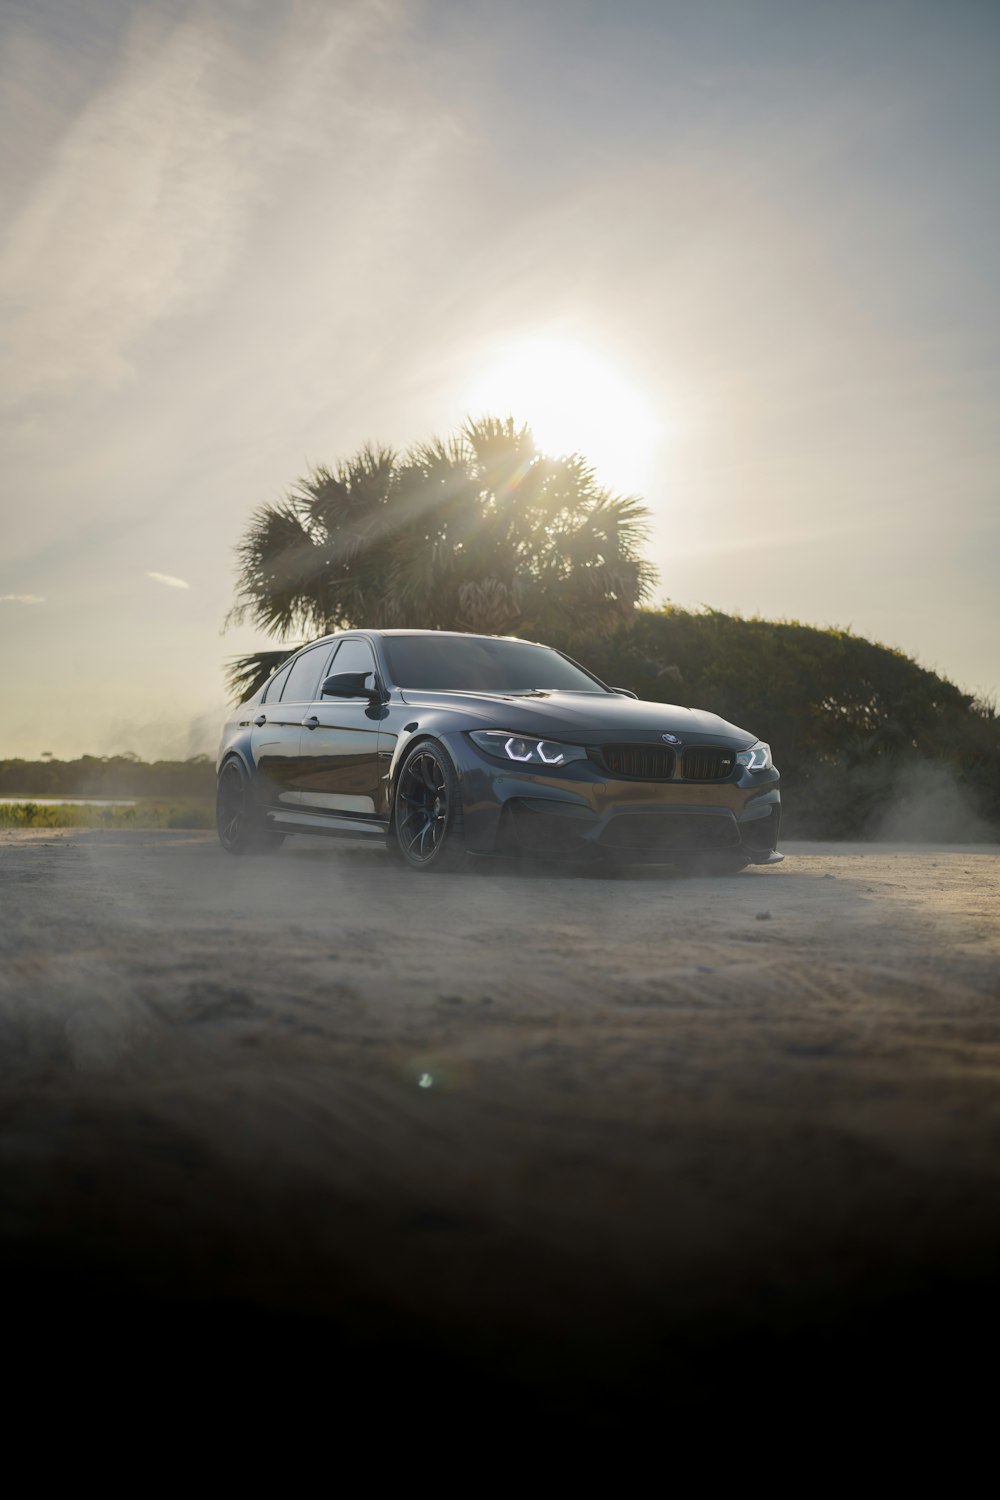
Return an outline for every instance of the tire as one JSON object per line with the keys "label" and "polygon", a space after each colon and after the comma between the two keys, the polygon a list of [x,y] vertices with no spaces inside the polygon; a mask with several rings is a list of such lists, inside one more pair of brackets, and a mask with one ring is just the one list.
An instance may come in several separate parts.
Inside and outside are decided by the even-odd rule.
{"label": "tire", "polygon": [[457,776],[445,751],[433,741],[425,740],[414,746],[406,756],[398,776],[394,803],[393,834],[398,854],[410,868],[423,872],[456,873],[469,868],[473,860],[464,847],[464,818]]}
{"label": "tire", "polygon": [[273,852],[282,844],[284,835],[270,830],[255,803],[248,775],[240,760],[231,756],[220,769],[217,786],[216,809],[216,826],[220,844],[226,852],[235,855],[253,855]]}

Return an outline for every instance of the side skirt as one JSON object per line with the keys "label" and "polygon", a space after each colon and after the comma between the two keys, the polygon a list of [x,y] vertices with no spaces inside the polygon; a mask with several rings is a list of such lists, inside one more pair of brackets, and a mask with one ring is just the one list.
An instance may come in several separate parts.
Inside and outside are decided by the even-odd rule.
{"label": "side skirt", "polygon": [[384,842],[388,833],[388,822],[383,820],[342,817],[326,817],[313,814],[282,810],[280,814],[270,813],[267,820],[275,830],[290,833],[298,832],[333,837],[364,838],[370,841]]}

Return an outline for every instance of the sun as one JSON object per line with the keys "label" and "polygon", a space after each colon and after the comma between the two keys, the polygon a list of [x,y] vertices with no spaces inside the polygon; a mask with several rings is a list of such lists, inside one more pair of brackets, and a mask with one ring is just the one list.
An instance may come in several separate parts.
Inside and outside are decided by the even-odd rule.
{"label": "sun", "polygon": [[581,452],[596,470],[601,481],[615,491],[642,493],[648,485],[652,462],[662,435],[662,425],[649,399],[607,359],[591,347],[559,339],[535,338],[520,340],[495,352],[469,395],[471,414],[511,415],[530,426],[541,449],[553,455]]}

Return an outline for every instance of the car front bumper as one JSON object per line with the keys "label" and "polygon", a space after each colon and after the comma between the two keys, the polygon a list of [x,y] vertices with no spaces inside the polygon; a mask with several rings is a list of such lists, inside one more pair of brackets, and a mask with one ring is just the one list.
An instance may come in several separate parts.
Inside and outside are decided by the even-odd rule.
{"label": "car front bumper", "polygon": [[720,782],[614,780],[593,761],[576,761],[561,769],[516,770],[477,751],[463,735],[455,735],[449,745],[461,783],[467,848],[479,853],[521,853],[550,858],[576,859],[600,856],[630,862],[670,862],[709,855],[768,863],[775,862],[780,820],[779,772],[745,772]]}

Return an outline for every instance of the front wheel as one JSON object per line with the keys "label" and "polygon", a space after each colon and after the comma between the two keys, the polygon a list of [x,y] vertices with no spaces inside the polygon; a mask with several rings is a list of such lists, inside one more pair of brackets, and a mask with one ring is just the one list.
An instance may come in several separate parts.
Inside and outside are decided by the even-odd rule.
{"label": "front wheel", "polygon": [[248,776],[241,762],[235,758],[229,758],[221,769],[218,780],[216,806],[216,826],[220,843],[227,852],[236,855],[262,854],[278,849],[283,840],[283,835],[270,831],[254,802]]}
{"label": "front wheel", "polygon": [[456,774],[446,753],[432,742],[424,741],[414,747],[407,756],[400,771],[395,800],[394,833],[400,856],[415,870],[455,873],[468,867],[471,860],[464,847],[464,819]]}

